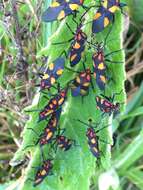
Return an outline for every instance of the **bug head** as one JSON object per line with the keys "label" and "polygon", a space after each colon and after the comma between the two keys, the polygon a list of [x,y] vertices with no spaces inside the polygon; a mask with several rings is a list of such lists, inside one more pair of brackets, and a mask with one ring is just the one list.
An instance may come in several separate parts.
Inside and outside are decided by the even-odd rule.
{"label": "bug head", "polygon": [[104,42],[99,42],[101,43],[97,42],[94,44],[94,46],[95,48],[98,53],[99,53],[103,52],[104,46]]}
{"label": "bug head", "polygon": [[86,74],[90,75],[91,73],[91,72],[90,68],[88,68],[85,70]]}
{"label": "bug head", "polygon": [[39,144],[42,146],[46,144],[47,142],[47,141],[44,137],[40,139]]}
{"label": "bug head", "polygon": [[125,3],[123,3],[119,2],[118,5],[120,8],[121,9],[126,6],[128,5]]}
{"label": "bug head", "polygon": [[90,128],[87,128],[86,136],[90,138],[96,137],[95,136],[95,132],[93,127],[88,127]]}
{"label": "bug head", "polygon": [[44,168],[51,169],[53,165],[52,163],[52,159],[46,159],[48,160],[44,161]]}
{"label": "bug head", "polygon": [[114,107],[113,117],[116,117],[120,112],[120,103],[117,102]]}

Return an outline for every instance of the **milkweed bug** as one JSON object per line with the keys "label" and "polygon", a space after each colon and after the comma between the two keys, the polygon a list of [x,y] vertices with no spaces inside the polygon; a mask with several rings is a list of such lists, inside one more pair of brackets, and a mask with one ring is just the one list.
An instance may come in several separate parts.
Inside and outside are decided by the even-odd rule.
{"label": "milkweed bug", "polygon": [[48,159],[44,161],[41,167],[38,167],[34,180],[34,184],[33,185],[34,187],[40,184],[45,178],[47,176],[51,174],[51,171],[53,167],[52,160],[50,159]]}
{"label": "milkweed bug", "polygon": [[50,99],[50,100],[46,106],[44,108],[39,114],[39,119],[38,123],[39,122],[45,119],[50,115],[60,108],[61,108],[61,107],[64,103],[67,97],[68,87],[69,89],[68,85],[66,88],[62,89],[57,93],[59,94],[54,95],[54,97]]}
{"label": "milkweed bug", "polygon": [[36,86],[40,86],[41,91],[42,90],[47,89],[49,90],[51,87],[62,74],[63,73],[65,61],[64,58],[60,57],[58,58],[48,65],[48,67],[45,72],[41,73],[39,73],[39,75],[41,79],[40,85],[36,85]]}
{"label": "milkweed bug", "polygon": [[105,86],[109,78],[109,77],[106,76],[107,68],[107,64],[105,62],[113,63],[114,64],[118,63],[122,63],[124,62],[114,61],[110,61],[112,60],[108,59],[108,56],[110,56],[115,53],[117,53],[122,50],[122,49],[111,52],[107,54],[105,54],[104,49],[105,51],[106,42],[108,37],[110,33],[112,28],[111,28],[107,34],[106,38],[105,38],[104,42],[100,42],[100,43],[98,42],[94,44],[93,43],[92,41],[91,44],[95,49],[95,51],[92,57],[93,63],[93,74],[96,81],[97,86],[101,89],[99,90],[105,90]]}
{"label": "milkweed bug", "polygon": [[27,149],[29,147],[37,145],[39,142],[40,148],[46,144],[51,143],[51,142],[53,139],[54,135],[57,130],[60,117],[61,113],[61,108],[52,114],[50,119],[49,119],[48,123],[44,129],[44,130],[40,136],[39,135],[33,128],[27,128],[29,131],[29,129],[33,131],[38,137],[38,139],[36,143],[32,145],[27,145],[23,150]]}
{"label": "milkweed bug", "polygon": [[66,137],[67,136],[62,135],[58,135],[57,137],[56,135],[56,142],[58,147],[64,151],[66,151],[70,149],[73,144],[73,140]]}
{"label": "milkweed bug", "polygon": [[104,54],[103,49],[100,45],[101,44],[98,44],[96,49],[97,51],[93,54],[92,58],[93,62],[93,73],[95,80],[96,78],[96,83],[100,89],[100,90],[104,90],[105,89],[105,85],[107,80],[106,75],[106,66],[104,58]]}
{"label": "milkweed bug", "polygon": [[76,23],[77,27],[75,32],[73,32],[73,31],[67,22],[66,24],[68,28],[71,32],[73,35],[73,37],[67,41],[63,42],[53,43],[54,45],[63,44],[68,42],[72,42],[71,43],[68,54],[69,59],[70,63],[71,68],[72,67],[78,64],[80,61],[82,57],[83,53],[85,49],[86,42],[89,43],[87,40],[87,36],[85,32],[84,33],[82,29],[83,23],[82,25],[83,19],[83,18],[88,11],[89,11],[91,7],[81,16],[80,20],[80,24],[79,25],[77,21],[73,19],[74,22]]}
{"label": "milkweed bug", "polygon": [[61,129],[59,129],[58,133],[55,138],[56,139],[52,139],[56,141],[54,142],[53,146],[56,142],[56,150],[57,148],[57,147],[62,150],[64,151],[68,151],[72,146],[72,145],[76,145],[76,144],[75,140],[68,138],[67,137],[63,135],[65,131],[65,129],[62,129],[62,133],[60,133]]}
{"label": "milkweed bug", "polygon": [[101,94],[101,98],[100,96],[96,96],[96,100],[97,108],[98,109],[104,113],[102,114],[107,114],[105,113],[109,114],[109,117],[112,113],[114,118],[117,114],[121,113],[120,112],[120,104],[119,102],[115,103],[113,103],[114,101],[115,95],[120,95],[122,91],[122,89],[120,93],[115,93],[112,97],[108,97]]}
{"label": "milkweed bug", "polygon": [[84,0],[68,0],[70,1],[64,0],[55,0],[52,4],[42,15],[42,21],[47,22],[51,22],[57,20],[61,20],[65,18],[67,16],[72,14],[73,15],[75,14],[80,6],[85,7],[83,6]]}
{"label": "milkweed bug", "polygon": [[84,71],[79,72],[79,73],[72,82],[70,86],[71,88],[72,96],[74,97],[79,96],[83,96],[87,95],[89,91],[89,87],[91,82],[91,72],[89,68],[86,68],[88,69],[84,69],[86,70]]}
{"label": "milkweed bug", "polygon": [[122,13],[122,8],[127,5],[124,3],[120,3],[120,0],[104,0],[101,4],[99,8],[95,14],[92,25],[92,32],[94,33],[98,33],[104,30],[104,28],[108,26],[109,24],[114,22],[114,19],[115,15],[114,15],[117,10],[120,9]]}
{"label": "milkweed bug", "polygon": [[42,165],[40,166],[35,166],[37,167],[34,166],[30,167],[36,169],[36,173],[34,179],[29,178],[26,180],[29,180],[33,182],[33,186],[35,187],[41,183],[42,183],[44,179],[48,176],[53,175],[52,171],[53,165],[52,160],[53,162],[53,158],[45,159],[44,156],[42,149],[41,151]]}
{"label": "milkweed bug", "polygon": [[70,65],[72,67],[79,63],[80,61],[85,48],[85,44],[87,40],[87,36],[86,33],[83,32],[81,28],[82,26],[82,24],[80,24],[77,28],[75,33],[73,33],[74,35],[73,42],[72,40],[71,46],[69,51],[69,55]]}
{"label": "milkweed bug", "polygon": [[[99,138],[99,135],[98,137],[97,133],[105,128],[109,127],[107,126],[105,126],[100,129],[96,130],[94,129],[98,127],[94,127],[91,123],[92,121],[93,120],[89,119],[89,124],[82,121],[78,119],[77,121],[78,121],[83,124],[87,126],[86,135],[89,148],[94,157],[98,158],[96,159],[100,158],[100,155],[101,151],[99,149],[99,140],[107,144],[107,142]],[[109,142],[108,144],[110,144]]]}

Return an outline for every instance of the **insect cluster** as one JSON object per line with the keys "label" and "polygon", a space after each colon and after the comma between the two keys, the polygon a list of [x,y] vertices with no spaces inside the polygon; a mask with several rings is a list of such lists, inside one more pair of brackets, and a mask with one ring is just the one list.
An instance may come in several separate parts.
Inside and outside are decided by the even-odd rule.
{"label": "insect cluster", "polygon": [[[107,67],[106,63],[111,61],[107,58],[111,53],[105,55],[104,50],[106,44],[99,43],[95,44],[91,41],[88,41],[88,37],[86,33],[82,30],[84,17],[89,12],[91,8],[95,8],[97,6],[87,7],[84,4],[84,0],[55,0],[47,10],[43,14],[41,19],[45,22],[52,22],[56,20],[63,20],[66,16],[73,15],[73,21],[77,24],[77,28],[75,32],[73,32],[69,24],[67,22],[66,24],[68,28],[71,32],[74,37],[67,42],[71,43],[70,48],[68,54],[68,59],[70,63],[70,68],[65,66],[65,59],[63,55],[57,58],[51,63],[49,64],[47,69],[43,72],[39,74],[41,81],[39,85],[41,93],[42,91],[44,94],[46,89],[50,95],[47,105],[39,112],[39,118],[38,122],[48,119],[48,122],[41,135],[40,135],[32,128],[28,128],[36,134],[38,138],[34,145],[38,144],[43,155],[42,147],[47,144],[50,144],[52,149],[56,150],[58,148],[64,151],[68,151],[73,145],[77,146],[75,140],[69,138],[64,135],[66,129],[61,129],[59,126],[59,122],[63,106],[67,99],[68,91],[71,90],[71,94],[74,98],[79,96],[83,98],[84,96],[88,95],[90,86],[94,89],[93,78],[100,91],[105,91],[105,87],[109,79],[106,75]],[[96,12],[92,21],[92,33],[96,34],[103,31],[106,27],[112,23],[112,27],[115,19],[115,14],[116,10],[120,9],[122,13],[122,8],[127,4],[122,3],[118,0],[105,0],[100,2]],[[78,119],[76,120],[82,124],[87,126],[86,135],[89,148],[94,157],[99,158],[100,156],[100,152],[98,144],[99,139],[98,132],[108,126],[105,126],[100,129],[93,125],[91,120],[87,123]],[[95,98],[96,104],[98,109],[102,112],[102,116],[106,114],[116,116],[120,111],[120,103],[114,103],[114,96],[121,93],[114,93],[113,97],[108,97],[102,94],[101,94]],[[46,176],[52,174],[53,163],[52,159],[43,159],[43,163],[41,167],[38,167],[34,180],[34,186],[40,184]],[[95,50],[92,56],[93,65],[92,69],[86,68],[83,62],[83,71],[74,71],[71,69],[81,61],[83,57],[83,53],[85,49],[86,45],[91,45]],[[63,74],[64,69],[66,69],[77,73],[74,79],[70,80],[65,86],[66,87],[61,88],[58,82],[59,77]],[[80,19],[80,24],[76,20],[79,6],[85,10],[83,14]],[[51,88],[53,88],[57,91],[54,95],[49,93]],[[52,45],[58,45],[66,42],[61,42]],[[106,39],[111,31],[110,29]],[[55,85],[58,83],[57,88]]]}

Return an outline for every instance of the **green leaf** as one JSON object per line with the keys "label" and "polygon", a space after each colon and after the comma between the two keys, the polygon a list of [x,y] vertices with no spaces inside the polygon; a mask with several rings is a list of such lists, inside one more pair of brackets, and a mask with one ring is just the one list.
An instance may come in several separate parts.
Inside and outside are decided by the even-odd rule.
{"label": "green leaf", "polygon": [[143,1],[141,0],[127,0],[129,9],[129,13],[131,18],[134,22],[134,24],[138,27],[142,28],[143,20],[142,13]]}
{"label": "green leaf", "polygon": [[143,172],[138,168],[132,168],[130,169],[129,170],[129,171],[125,173],[125,176],[136,186],[141,190],[143,190],[143,179],[142,181],[143,177]]}
{"label": "green leaf", "polygon": [[140,133],[133,141],[125,150],[123,153],[118,156],[118,157],[114,162],[114,166],[121,174],[125,174],[124,173],[129,167],[131,167],[131,165],[141,157],[143,156],[143,150],[142,152],[143,142],[143,128]]}
{"label": "green leaf", "polygon": [[[31,181],[27,178],[34,178],[35,174],[35,170],[30,166],[40,166],[41,164],[40,151],[39,146],[31,147],[28,149],[31,153],[31,160],[26,172],[24,181],[19,188],[21,190],[40,190],[44,189],[53,190],[80,190],[78,189],[88,190],[90,185],[90,180],[98,168],[96,166],[96,160],[91,153],[87,145],[86,132],[87,127],[76,121],[79,119],[87,123],[89,118],[93,119],[95,123],[100,123],[101,129],[105,124],[110,126],[99,132],[99,138],[104,139],[104,141],[112,143],[112,131],[111,129],[112,117],[101,118],[101,112],[96,107],[95,96],[101,93],[96,85],[95,92],[90,87],[89,95],[83,98],[83,102],[81,97],[72,97],[69,89],[67,100],[63,107],[63,111],[60,120],[60,128],[66,128],[65,135],[70,138],[76,140],[76,143],[81,146],[75,146],[67,152],[63,152],[58,150],[54,158],[53,176],[48,176],[38,187],[33,187]],[[63,20],[57,30],[49,40],[48,46],[41,49],[42,50],[38,53],[38,57],[42,55],[49,55],[48,63],[58,57],[64,50],[68,50],[70,44],[54,45],[52,43],[65,41],[71,38],[72,36],[71,32],[69,32],[65,23],[68,22],[74,32],[77,27],[70,16]],[[114,100],[122,103],[125,102],[124,84],[125,76],[124,64],[114,64],[108,63],[108,76],[114,80],[110,81],[106,88],[106,95],[111,97],[114,93],[118,93],[122,90],[124,91],[118,96]],[[28,150],[22,150],[28,145],[34,144],[37,138],[37,137],[32,131],[27,129],[27,127],[32,128],[37,131],[40,135],[47,122],[43,121],[37,124],[38,116],[38,112],[35,112],[30,114],[30,118],[25,127],[23,134],[23,142],[21,147],[15,155],[14,159],[12,160],[12,164],[22,160],[27,151]],[[120,12],[117,12],[114,25],[107,41],[107,45],[105,50],[105,54],[121,49],[122,49],[122,17]],[[110,158],[111,159],[110,145],[99,141],[99,145],[101,153],[100,166],[105,170],[109,169],[111,166]],[[95,7],[90,12],[90,14],[87,14],[85,24],[83,28],[89,37],[91,36],[91,21],[95,12]],[[59,81],[62,87],[66,86],[67,82],[75,77],[75,73],[65,69],[63,76],[61,77]],[[92,70],[92,55],[95,50],[86,48],[84,55],[87,57],[86,67],[90,67]],[[119,61],[124,63],[124,52],[122,50],[117,53],[110,56],[111,61]],[[96,35],[96,41],[100,42],[105,39],[111,26],[110,26],[101,33]],[[41,110],[47,103],[47,101],[41,96],[39,106]],[[49,146],[45,144],[44,151],[45,158],[48,158]],[[73,69],[78,71],[83,70],[82,61]],[[90,4],[96,2],[87,0],[85,5],[89,6]],[[34,101],[31,107],[37,109],[35,101]],[[81,7],[80,16],[84,10]],[[38,102],[38,95],[34,98]],[[124,104],[121,109],[121,111],[124,110]],[[66,64],[68,65],[68,60]]]}
{"label": "green leaf", "polygon": [[122,120],[132,117],[143,115],[143,106],[136,108],[134,111],[126,115],[124,115],[121,117],[121,121]]}

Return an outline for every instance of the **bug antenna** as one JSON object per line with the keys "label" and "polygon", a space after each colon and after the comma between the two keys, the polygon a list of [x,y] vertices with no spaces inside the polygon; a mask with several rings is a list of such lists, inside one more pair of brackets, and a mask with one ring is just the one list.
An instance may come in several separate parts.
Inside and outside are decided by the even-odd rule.
{"label": "bug antenna", "polygon": [[113,28],[113,25],[112,25],[109,30],[105,38],[103,46],[104,48],[106,46],[107,40]]}
{"label": "bug antenna", "polygon": [[28,145],[23,148],[22,151],[24,151],[28,148],[33,147],[37,144],[30,144],[32,145]]}
{"label": "bug antenna", "polygon": [[84,122],[79,119],[75,120],[87,126],[88,128],[89,126],[90,125]]}

